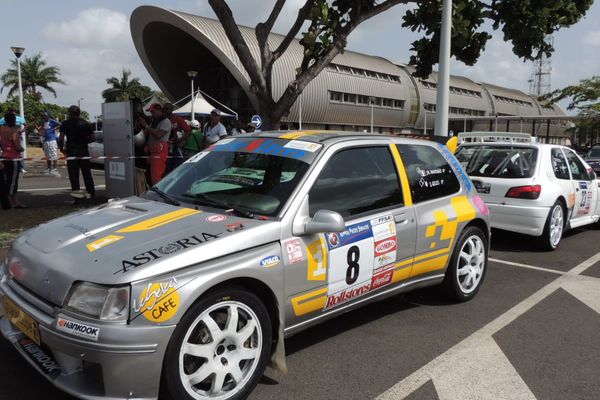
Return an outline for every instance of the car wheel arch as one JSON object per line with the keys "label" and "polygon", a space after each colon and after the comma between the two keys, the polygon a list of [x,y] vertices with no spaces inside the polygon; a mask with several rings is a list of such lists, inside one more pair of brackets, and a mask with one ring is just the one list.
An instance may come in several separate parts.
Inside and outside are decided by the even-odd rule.
{"label": "car wheel arch", "polygon": [[489,248],[490,240],[490,232],[488,226],[488,225],[483,219],[479,218],[476,218],[472,220],[462,229],[466,229],[471,226],[475,226],[481,229],[484,234],[487,241]]}

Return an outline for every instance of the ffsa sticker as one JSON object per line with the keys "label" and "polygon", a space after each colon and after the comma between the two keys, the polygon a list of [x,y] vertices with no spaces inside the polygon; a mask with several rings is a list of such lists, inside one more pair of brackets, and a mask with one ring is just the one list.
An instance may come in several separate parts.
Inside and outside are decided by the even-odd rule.
{"label": "ffsa sticker", "polygon": [[174,277],[169,280],[155,283],[148,283],[140,295],[138,300],[133,299],[133,311],[136,313],[142,313],[147,320],[158,323],[170,320],[177,312],[180,302],[180,297],[177,288],[177,279]]}

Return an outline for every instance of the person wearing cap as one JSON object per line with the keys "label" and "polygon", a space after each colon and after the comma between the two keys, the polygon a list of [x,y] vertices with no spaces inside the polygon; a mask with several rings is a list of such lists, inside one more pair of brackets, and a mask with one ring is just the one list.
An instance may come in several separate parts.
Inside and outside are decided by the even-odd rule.
{"label": "person wearing cap", "polygon": [[138,122],[143,129],[147,137],[146,150],[150,172],[150,181],[153,186],[161,180],[165,172],[168,155],[168,144],[169,134],[171,130],[171,121],[164,115],[162,106],[157,103],[153,103],[146,109],[152,114],[152,120],[149,125],[142,117],[138,118]]}
{"label": "person wearing cap", "polygon": [[175,108],[173,104],[167,103],[163,106],[164,114],[171,122],[171,127],[169,139],[169,154],[170,158],[168,159],[166,171],[167,174],[179,166],[183,161],[183,155],[181,149],[180,135],[185,136],[190,134],[192,129],[181,116],[173,114]]}
{"label": "person wearing cap", "polygon": [[202,145],[204,137],[203,133],[200,129],[200,123],[196,120],[190,121],[191,129],[189,133],[185,133],[183,137],[179,140],[182,148],[183,155],[186,159],[194,155],[204,149]]}
{"label": "person wearing cap", "polygon": [[[61,124],[58,145],[61,151],[68,157],[77,157],[77,159],[71,159],[67,160],[67,169],[72,192],[71,195],[76,198],[91,198],[95,196],[95,188],[91,170],[91,163],[89,157],[88,143],[94,142],[94,133],[90,124],[80,117],[80,107],[73,105],[68,108],[68,119]],[[80,190],[80,182],[79,178],[80,170],[83,177],[86,192]],[[65,146],[65,136],[66,138],[66,149]]]}
{"label": "person wearing cap", "polygon": [[47,164],[47,168],[43,174],[61,177],[57,169],[58,149],[56,131],[60,128],[61,124],[57,120],[53,119],[50,113],[46,112],[43,115],[43,124],[37,128],[43,132],[43,148]]}
{"label": "person wearing cap", "polygon": [[224,126],[220,121],[221,116],[221,112],[217,109],[212,109],[210,116],[210,120],[204,126],[204,135],[205,141],[207,145],[211,145],[215,143],[228,135]]}

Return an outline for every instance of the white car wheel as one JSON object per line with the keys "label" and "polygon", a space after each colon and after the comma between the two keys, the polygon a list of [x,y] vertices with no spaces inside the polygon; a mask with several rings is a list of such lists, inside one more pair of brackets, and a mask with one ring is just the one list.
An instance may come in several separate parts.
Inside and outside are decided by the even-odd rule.
{"label": "white car wheel", "polygon": [[179,325],[170,343],[165,361],[165,378],[172,399],[217,400],[244,399],[255,386],[263,373],[270,354],[272,333],[268,313],[258,298],[249,292],[235,290],[218,293],[194,306]]}
{"label": "white car wheel", "polygon": [[555,250],[561,241],[565,223],[564,216],[564,209],[561,203],[558,200],[552,207],[549,212],[543,234],[540,239],[542,247],[548,250]]}

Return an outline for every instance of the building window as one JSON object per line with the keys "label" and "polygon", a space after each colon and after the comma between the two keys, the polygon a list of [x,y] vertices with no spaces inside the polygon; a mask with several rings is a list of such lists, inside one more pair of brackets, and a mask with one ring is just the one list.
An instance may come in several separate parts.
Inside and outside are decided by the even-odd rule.
{"label": "building window", "polygon": [[342,100],[342,93],[338,92],[331,91],[330,94],[330,100],[336,102],[341,102]]}

